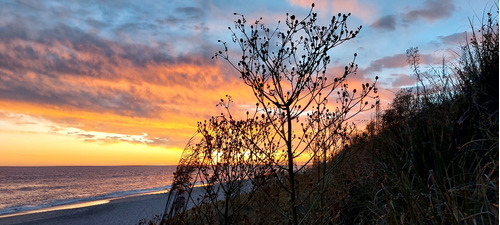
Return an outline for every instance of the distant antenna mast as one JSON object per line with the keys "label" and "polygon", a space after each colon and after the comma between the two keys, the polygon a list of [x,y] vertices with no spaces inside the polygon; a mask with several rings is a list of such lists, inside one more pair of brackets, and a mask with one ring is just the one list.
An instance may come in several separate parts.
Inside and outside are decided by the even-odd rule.
{"label": "distant antenna mast", "polygon": [[376,113],[375,117],[376,115],[375,121],[376,119],[375,123],[375,127],[377,131],[380,129],[380,103],[378,104],[376,104]]}

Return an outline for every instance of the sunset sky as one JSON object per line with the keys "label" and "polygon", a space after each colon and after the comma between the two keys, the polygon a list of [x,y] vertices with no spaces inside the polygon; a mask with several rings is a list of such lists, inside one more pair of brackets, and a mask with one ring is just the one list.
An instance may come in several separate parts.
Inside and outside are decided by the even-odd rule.
{"label": "sunset sky", "polygon": [[[195,134],[197,122],[222,112],[214,105],[228,93],[235,101],[235,112],[244,112],[255,102],[250,90],[239,78],[239,74],[230,68],[226,62],[211,58],[221,47],[217,40],[231,42],[231,34],[226,27],[233,26],[234,12],[243,13],[250,22],[262,16],[264,23],[274,27],[279,19],[283,21],[287,12],[302,17],[307,14],[312,1],[296,0],[221,1],[217,0],[121,1],[16,1],[2,0],[0,4],[0,166],[79,165],[176,165],[187,141]],[[338,71],[350,62],[353,54],[357,53],[358,72],[352,83],[370,82],[378,75],[382,110],[386,108],[397,90],[414,85],[415,80],[407,64],[405,52],[410,47],[420,48],[422,69],[442,64],[443,56],[446,62],[453,62],[459,53],[459,46],[465,43],[465,32],[470,30],[469,19],[476,24],[480,23],[484,13],[497,6],[497,1],[475,0],[427,0],[405,1],[334,0],[330,1],[316,1],[316,11],[323,25],[339,12],[353,14],[349,21],[349,27],[364,26],[357,38],[334,49],[331,53],[333,58],[330,72]],[[369,119],[368,113],[357,121]]]}

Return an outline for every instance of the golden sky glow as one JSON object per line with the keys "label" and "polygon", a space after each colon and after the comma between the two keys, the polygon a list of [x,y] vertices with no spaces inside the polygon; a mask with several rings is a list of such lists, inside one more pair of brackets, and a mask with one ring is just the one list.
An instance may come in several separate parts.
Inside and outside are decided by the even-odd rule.
{"label": "golden sky glow", "polygon": [[[221,47],[217,40],[231,41],[231,34],[227,29],[234,19],[233,12],[245,14],[250,20],[263,16],[265,22],[272,25],[284,18],[286,11],[301,16],[307,13],[312,1],[304,0],[239,2],[193,1],[150,3],[132,1],[127,3],[99,2],[95,3],[50,1],[8,1],[1,3],[0,12],[0,166],[75,165],[171,165],[177,163],[186,143],[196,132],[197,121],[205,120],[223,111],[215,106],[226,94],[234,98],[233,111],[238,114],[254,108],[255,100],[251,90],[239,79],[239,75],[224,61],[211,58]],[[360,35],[355,40],[340,46],[332,52],[332,62],[329,73],[338,75],[352,59],[353,53],[357,53],[358,75],[350,79],[350,87],[357,88],[361,83],[372,82],[377,75],[383,109],[398,89],[415,85],[415,80],[407,65],[405,50],[416,45],[421,51],[421,63],[425,66],[441,64],[443,57],[449,62],[456,58],[455,50],[464,42],[464,32],[468,30],[468,19],[488,5],[488,0],[480,4],[475,1],[429,0],[412,2],[398,1],[343,0],[327,1],[316,1],[320,20],[326,21],[336,12],[352,12],[352,27],[363,25]],[[372,114],[368,112],[356,120],[365,122]],[[230,46],[230,52],[238,51],[236,46]]]}
{"label": "golden sky glow", "polygon": [[165,148],[124,142],[108,143],[104,144],[95,142],[90,142],[75,138],[60,135],[17,132],[11,133],[1,133],[0,140],[4,144],[0,164],[4,166],[12,166],[21,165],[34,166],[69,165],[176,165],[183,149],[171,148]]}

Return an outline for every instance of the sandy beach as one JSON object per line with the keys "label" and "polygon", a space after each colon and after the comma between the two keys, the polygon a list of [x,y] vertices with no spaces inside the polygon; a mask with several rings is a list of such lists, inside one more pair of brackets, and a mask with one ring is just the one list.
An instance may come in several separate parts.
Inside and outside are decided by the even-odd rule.
{"label": "sandy beach", "polygon": [[135,196],[114,199],[110,199],[107,203],[83,207],[42,212],[33,213],[8,217],[0,218],[0,225],[20,224],[47,225],[61,224],[84,225],[98,224],[119,225],[136,224],[142,219],[150,219],[157,215],[162,215],[167,198],[167,193],[150,194]]}

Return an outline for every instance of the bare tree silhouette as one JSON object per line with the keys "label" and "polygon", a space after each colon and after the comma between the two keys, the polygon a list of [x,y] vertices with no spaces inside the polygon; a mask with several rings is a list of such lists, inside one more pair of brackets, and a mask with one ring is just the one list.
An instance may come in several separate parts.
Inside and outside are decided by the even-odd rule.
{"label": "bare tree silhouette", "polygon": [[[230,99],[219,104],[226,109],[226,113],[198,124],[198,133],[203,137],[194,145],[189,145],[185,157],[191,159],[189,165],[196,168],[185,181],[190,183],[187,187],[193,187],[194,179],[204,185],[206,194],[201,202],[205,200],[211,203],[211,209],[206,203],[204,217],[206,222],[214,222],[211,215],[215,211],[222,219],[218,223],[229,224],[238,216],[238,212],[255,193],[263,194],[282,220],[294,224],[312,217],[311,211],[315,208],[321,210],[326,204],[326,195],[325,190],[327,177],[334,168],[327,165],[336,153],[342,149],[354,128],[347,121],[359,113],[373,108],[378,102],[378,96],[372,95],[377,92],[375,82],[362,84],[359,90],[349,88],[347,77],[356,74],[357,66],[354,62],[357,54],[340,75],[331,75],[326,72],[331,61],[331,50],[348,40],[355,38],[361,27],[351,30],[347,28],[347,20],[350,14],[333,16],[328,26],[317,25],[317,14],[313,12],[314,4],[308,14],[299,21],[295,16],[287,14],[284,29],[280,28],[281,22],[276,28],[271,29],[264,25],[261,18],[248,26],[245,16],[234,13],[239,17],[234,24],[234,28],[228,27],[232,34],[232,41],[241,49],[241,54],[234,59],[227,43],[220,41],[224,49],[216,53],[214,58],[220,58],[226,61],[241,75],[241,79],[251,88],[257,101],[255,113],[247,113],[246,119],[238,121],[233,119],[229,107]],[[318,170],[317,177],[306,178],[311,185],[298,184],[297,176],[314,163]],[[288,201],[284,203],[282,197],[269,194],[269,187],[288,192]],[[247,181],[251,181],[250,190],[246,191],[245,199],[241,199],[241,188],[246,188]],[[302,165],[296,164],[299,157],[306,160]]]}
{"label": "bare tree silhouette", "polygon": [[[246,19],[242,14],[235,22],[234,28],[228,27],[232,34],[232,41],[240,47],[241,55],[234,62],[229,53],[227,43],[223,41],[224,51],[217,52],[215,57],[219,57],[229,62],[232,67],[240,73],[242,79],[252,90],[266,117],[271,119],[271,127],[279,138],[273,140],[267,145],[275,152],[285,152],[272,161],[280,171],[284,171],[288,174],[287,181],[281,182],[284,177],[278,177],[281,187],[290,193],[290,206],[291,215],[290,220],[294,224],[298,224],[298,217],[297,208],[300,203],[295,177],[314,157],[321,156],[326,164],[327,152],[331,154],[336,150],[337,137],[346,138],[347,129],[343,128],[347,120],[360,112],[374,107],[374,104],[368,105],[367,99],[371,92],[376,92],[374,84],[367,83],[362,85],[362,90],[358,92],[354,89],[350,92],[346,81],[347,77],[356,73],[357,67],[353,61],[345,68],[344,73],[338,76],[332,76],[327,74],[328,65],[331,61],[330,50],[351,39],[355,38],[362,26],[350,31],[347,26],[347,20],[350,14],[333,16],[328,26],[321,26],[317,24],[317,14],[313,12],[314,4],[306,17],[300,20],[296,19],[295,15],[287,15],[285,22],[285,29],[281,30],[279,25],[273,29],[266,27],[259,19],[248,26]],[[307,152],[312,155],[305,165],[296,168],[295,159]],[[331,100],[335,100],[337,105],[333,110],[329,110]]]}

